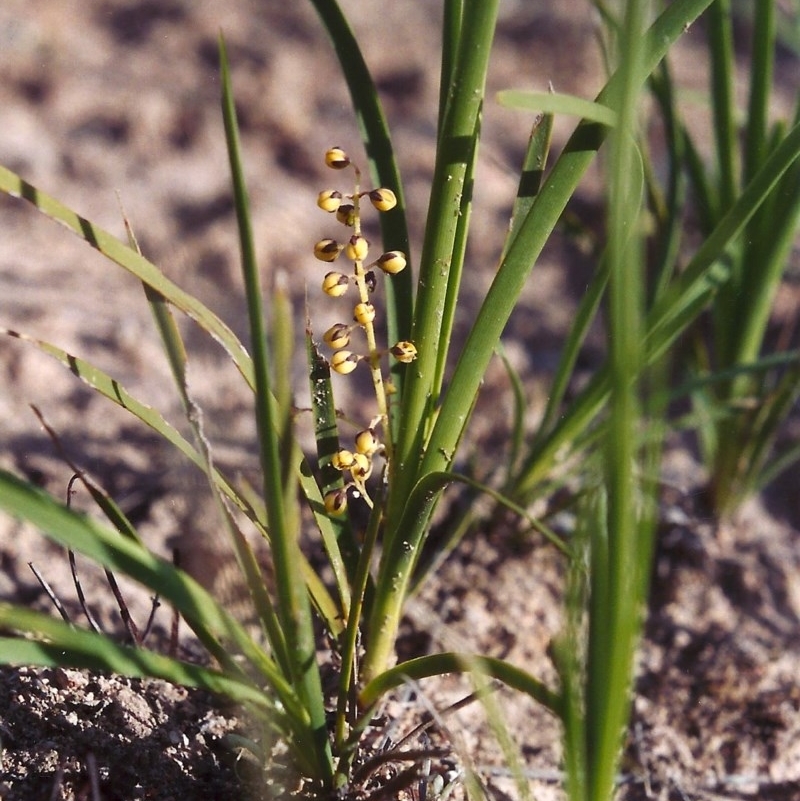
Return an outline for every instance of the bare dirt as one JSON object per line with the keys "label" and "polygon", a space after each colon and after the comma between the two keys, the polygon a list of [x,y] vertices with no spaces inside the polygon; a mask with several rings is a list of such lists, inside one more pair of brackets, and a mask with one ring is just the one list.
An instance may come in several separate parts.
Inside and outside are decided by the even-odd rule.
{"label": "bare dirt", "polygon": [[[357,132],[334,57],[309,4],[218,0],[5,0],[0,7],[0,162],[122,238],[121,201],[146,255],[246,336],[233,215],[220,117],[216,47],[220,28],[227,38],[243,134],[258,248],[267,284],[283,273],[301,310],[307,286],[317,331],[334,321],[315,293],[320,276],[310,245],[329,230],[313,199],[329,182],[320,154],[333,143],[358,153]],[[748,503],[734,522],[719,527],[703,510],[703,474],[682,443],[672,443],[646,634],[619,794],[626,801],[707,799],[800,800],[800,512],[796,474],[785,478],[771,494]],[[230,735],[248,733],[248,723],[201,692],[73,670],[0,670],[0,798],[9,801],[36,799],[228,799],[288,794],[289,786],[267,787]],[[189,570],[228,602],[236,601],[200,479],[122,412],[105,404],[52,361],[16,340],[0,341],[0,462],[64,497],[70,473],[27,405],[38,405],[72,458],[100,480],[137,523],[151,548],[164,555],[179,544]],[[181,413],[140,286],[67,233],[16,201],[0,197],[0,325],[48,339],[112,372],[133,393],[177,421]],[[547,645],[560,626],[561,565],[550,547],[499,531],[474,535],[449,558],[410,606],[399,646],[402,657],[451,646],[501,656],[552,682]],[[404,171],[416,252],[432,165],[437,83],[436,0],[389,5],[373,0],[343,1],[377,77]],[[554,87],[592,97],[602,74],[591,15],[581,0],[559,3],[503,3],[489,89]],[[575,240],[557,234],[540,262],[506,334],[509,357],[525,379],[533,410],[540,404],[564,331],[595,263]],[[489,101],[485,113],[486,144],[476,182],[475,231],[455,337],[464,332],[491,278],[508,217],[530,121]],[[220,465],[247,475],[256,469],[250,401],[224,355],[187,324],[192,386]],[[0,518],[0,599],[52,610],[27,563],[33,561],[78,620],[66,557],[26,526]],[[430,767],[448,782],[457,767],[471,761],[491,799],[520,797],[480,704],[440,718],[434,743],[450,742],[453,753]],[[545,712],[515,695],[499,693],[495,699],[537,800],[561,798],[559,728]],[[384,711],[393,742],[432,707],[441,710],[471,690],[464,682],[447,679],[404,690]],[[509,395],[502,367],[492,366],[472,441],[491,442],[505,430]],[[117,609],[102,577],[80,563],[91,609],[106,630],[124,636]],[[689,90],[704,86],[700,29],[688,33],[673,66]],[[777,111],[786,113],[798,91],[797,60],[784,52],[777,76]],[[590,174],[572,209],[591,229],[600,217],[598,173]],[[134,619],[145,620],[151,604],[147,592],[122,583]],[[170,625],[167,609],[157,615],[153,647],[162,648]],[[600,338],[594,337],[580,366],[586,375],[597,366]],[[797,316],[797,295],[788,286],[782,295],[782,314]],[[342,385],[343,404],[357,410],[357,399]],[[567,120],[556,130],[556,148],[569,130]],[[370,748],[389,747],[375,731]],[[425,747],[425,734],[408,746]]]}

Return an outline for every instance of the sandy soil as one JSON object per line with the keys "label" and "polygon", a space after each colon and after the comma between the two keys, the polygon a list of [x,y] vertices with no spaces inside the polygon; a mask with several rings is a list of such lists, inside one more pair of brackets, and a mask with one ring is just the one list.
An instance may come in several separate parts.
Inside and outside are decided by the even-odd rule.
{"label": "sandy soil", "polygon": [[[240,113],[259,253],[267,284],[283,272],[301,309],[307,283],[317,330],[333,321],[314,293],[320,274],[309,247],[328,231],[313,199],[329,182],[320,154],[333,143],[358,151],[356,130],[336,64],[309,4],[219,0],[5,0],[0,7],[0,162],[117,235],[124,235],[116,192],[148,257],[220,314],[242,338],[246,333],[218,96],[216,37],[221,28],[227,37]],[[705,516],[698,492],[703,476],[689,454],[680,450],[669,468],[652,597],[620,793],[623,799],[800,799],[800,559],[797,478],[787,477],[771,496],[751,502],[736,521],[721,529]],[[6,801],[40,798],[181,799],[256,797],[258,782],[225,738],[243,722],[202,695],[154,683],[60,671],[0,670],[0,796]],[[35,403],[54,427],[71,457],[102,480],[159,554],[181,544],[188,568],[222,597],[235,591],[220,565],[223,544],[212,528],[199,479],[152,436],[83,387],[56,364],[18,341],[0,341],[0,461],[63,497],[70,474],[27,406]],[[0,201],[0,324],[56,342],[115,374],[131,392],[178,421],[179,407],[140,286],[67,233],[5,196]],[[452,645],[502,656],[552,680],[546,647],[559,626],[561,566],[551,549],[494,531],[466,541],[410,606],[399,648],[404,657]],[[432,164],[437,55],[436,0],[398,4],[343,0],[378,80],[401,159],[417,252]],[[581,0],[553,4],[509,1],[503,4],[489,91],[510,87],[555,88],[591,97],[601,84],[592,17]],[[536,403],[593,262],[573,241],[555,236],[508,327],[507,350]],[[514,193],[529,120],[489,102],[485,114],[486,143],[477,179],[474,237],[455,337],[464,333],[492,275]],[[220,464],[247,473],[256,465],[248,397],[222,354],[187,324],[192,386]],[[27,527],[0,518],[0,598],[51,608],[26,563],[33,561],[76,615],[66,558]],[[502,694],[497,699],[538,800],[558,798],[559,745],[557,724],[532,705]],[[446,774],[458,760],[474,762],[491,798],[519,797],[480,706],[444,718],[438,742],[451,738],[455,754],[432,768]],[[447,679],[393,700],[388,713],[410,725],[430,703],[441,709],[470,689]],[[101,577],[81,565],[91,607],[107,630],[122,633],[117,612]],[[685,87],[702,88],[699,30],[684,40],[674,66]],[[590,226],[598,217],[599,180],[590,174],[573,208]],[[785,114],[798,90],[797,63],[787,56],[779,75],[778,106]],[[493,366],[487,381],[486,409],[507,408],[508,394],[502,369]],[[123,584],[132,613],[140,621],[150,612],[148,594]],[[498,416],[477,414],[474,438],[493,437]],[[582,370],[596,367],[598,339],[591,340]],[[796,295],[785,293],[785,314],[797,314]],[[170,619],[159,616],[156,634],[163,637]],[[556,130],[556,148],[569,130],[565,122]]]}

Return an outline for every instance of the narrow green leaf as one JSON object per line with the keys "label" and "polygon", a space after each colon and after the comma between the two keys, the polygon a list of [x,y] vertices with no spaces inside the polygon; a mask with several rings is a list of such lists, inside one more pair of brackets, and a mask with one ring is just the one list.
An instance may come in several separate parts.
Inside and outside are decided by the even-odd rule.
{"label": "narrow green leaf", "polygon": [[250,638],[238,622],[215,601],[213,597],[189,576],[151,553],[135,542],[85,516],[59,505],[45,493],[4,470],[0,470],[0,508],[15,517],[29,521],[55,542],[84,555],[103,567],[125,574],[156,592],[176,607],[202,642],[232,676],[243,677],[243,673],[221,643],[233,643],[274,688],[294,720],[301,722],[307,719],[306,713],[299,705],[292,689],[286,683],[274,664]]}
{"label": "narrow green leaf", "polygon": [[378,701],[386,692],[401,685],[409,679],[417,680],[449,673],[465,673],[476,672],[484,676],[495,678],[511,688],[527,694],[558,717],[562,716],[563,706],[561,696],[526,672],[502,660],[490,657],[450,652],[416,658],[399,664],[377,676],[362,689],[359,699],[362,706],[368,708]]}
{"label": "narrow green leaf", "polygon": [[722,214],[731,207],[736,197],[737,177],[735,158],[737,152],[736,141],[736,115],[734,103],[734,81],[735,63],[730,0],[716,0],[709,6],[708,25],[710,45],[711,67],[710,71],[712,106],[714,121],[713,129],[715,137]]}
{"label": "narrow green leaf", "polygon": [[[36,339],[16,331],[0,327],[0,334],[10,336],[33,345],[43,352],[53,357],[68,369],[78,378],[105,397],[129,412],[175,447],[194,464],[202,470],[204,469],[204,458],[183,436],[154,409],[132,397],[121,384],[96,367],[48,342]],[[224,476],[215,469],[214,480],[224,494],[255,522],[256,518],[251,508],[236,491]]]}
{"label": "narrow green leaf", "polygon": [[194,320],[224,348],[249,385],[253,387],[253,375],[250,357],[231,329],[204,305],[166,278],[158,268],[135,251],[101,228],[73,211],[6,168],[0,165],[0,191],[27,201],[48,217],[64,225],[105,256],[158,292],[177,308]]}
{"label": "narrow green leaf", "polygon": [[140,648],[121,645],[105,635],[76,628],[60,620],[26,608],[0,602],[0,628],[6,631],[13,630],[39,638],[46,637],[46,641],[9,638],[0,639],[0,661],[7,665],[66,666],[112,672],[130,677],[147,678],[160,678],[178,685],[201,688],[241,703],[246,703],[280,720],[282,713],[276,698],[244,679],[234,679],[224,673],[181,661]]}
{"label": "narrow green leaf", "polygon": [[239,233],[242,268],[248,312],[255,383],[256,420],[270,540],[277,584],[278,612],[287,646],[291,680],[310,718],[309,734],[314,746],[315,775],[328,783],[333,777],[332,757],[325,729],[325,711],[308,594],[303,578],[302,563],[297,530],[293,530],[291,510],[287,509],[279,435],[281,427],[271,389],[269,370],[270,359],[248,199],[240,148],[239,134],[225,43],[221,35],[219,40],[222,89],[222,109]]}
{"label": "narrow green leaf", "polygon": [[500,104],[509,108],[551,114],[559,114],[578,117],[587,122],[596,122],[608,127],[614,127],[617,123],[617,112],[602,103],[585,99],[578,96],[553,92],[541,92],[517,90],[504,90],[497,93],[497,99]]}
{"label": "narrow green leaf", "polygon": [[508,233],[501,258],[504,258],[517,234],[521,225],[540,190],[543,180],[551,143],[552,130],[554,118],[552,114],[543,114],[534,119],[520,175],[520,179],[514,204]]}

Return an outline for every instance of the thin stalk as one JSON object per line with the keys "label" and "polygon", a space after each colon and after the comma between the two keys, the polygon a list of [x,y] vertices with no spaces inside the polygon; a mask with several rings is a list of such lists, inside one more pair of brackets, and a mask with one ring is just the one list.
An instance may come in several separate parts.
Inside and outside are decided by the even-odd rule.
{"label": "thin stalk", "polygon": [[620,32],[621,84],[618,127],[612,132],[609,145],[609,329],[610,409],[605,448],[605,479],[608,504],[607,528],[599,523],[592,541],[591,589],[586,697],[586,799],[601,801],[611,798],[621,745],[621,735],[629,713],[629,696],[640,606],[635,577],[642,566],[637,563],[640,504],[637,471],[640,412],[638,381],[644,361],[643,312],[644,285],[641,266],[644,262],[641,229],[643,175],[635,143],[638,138],[637,110],[641,86],[642,36],[650,3],[632,0],[627,5],[624,24]]}
{"label": "thin stalk", "polygon": [[725,213],[735,200],[737,183],[735,158],[737,150],[736,141],[736,117],[733,93],[735,60],[733,50],[730,0],[715,0],[710,6],[708,16],[711,64],[711,93],[721,201],[721,212]]}
{"label": "thin stalk", "polygon": [[[349,611],[342,650],[342,662],[337,703],[335,731],[335,742],[337,751],[341,752],[347,737],[347,713],[349,704],[356,701],[351,695],[356,668],[357,650],[361,619],[368,587],[373,554],[382,521],[382,486],[375,498],[375,505],[372,511],[359,561],[356,575],[353,582],[352,596],[353,600]],[[341,776],[343,765],[338,765],[337,771]]]}
{"label": "thin stalk", "polygon": [[268,363],[267,338],[260,284],[239,144],[239,136],[224,40],[220,36],[220,48],[223,89],[223,112],[239,231],[242,267],[246,291],[256,391],[256,418],[270,542],[274,561],[279,614],[287,645],[291,674],[289,678],[310,717],[310,734],[314,744],[314,759],[317,778],[329,785],[333,778],[332,758],[327,734],[322,688],[316,656],[316,650],[309,599],[303,578],[297,532],[288,528],[279,440],[276,432],[280,423],[271,390]]}
{"label": "thin stalk", "polygon": [[754,4],[754,17],[753,42],[750,71],[750,88],[746,131],[745,134],[744,181],[750,180],[762,164],[766,155],[767,143],[767,126],[774,65],[774,53],[776,34],[775,0],[767,0]]}
{"label": "thin stalk", "polygon": [[[391,462],[393,450],[393,439],[389,416],[389,408],[381,364],[383,351],[378,346],[374,322],[368,319],[363,326],[367,342],[368,362],[382,428],[387,462]],[[353,206],[353,237],[362,237],[360,208],[361,204],[360,171],[353,163],[355,178],[352,198]],[[356,257],[354,261],[354,273],[360,301],[365,304],[370,303],[370,297],[363,260]]]}
{"label": "thin stalk", "polygon": [[461,229],[459,218],[469,201],[466,180],[477,151],[476,136],[499,0],[464,0],[458,52],[453,69],[449,96],[439,139],[423,246],[412,338],[417,348],[418,358],[407,372],[400,413],[401,423],[390,479],[389,517],[398,514],[413,484],[415,471],[413,467],[419,461],[422,439],[426,432],[431,411],[438,400],[439,387],[434,383],[441,358],[440,347],[446,351],[448,343],[442,339],[442,326],[448,297],[453,300],[454,294],[450,288],[451,275],[460,275],[460,264],[454,265],[456,242]]}

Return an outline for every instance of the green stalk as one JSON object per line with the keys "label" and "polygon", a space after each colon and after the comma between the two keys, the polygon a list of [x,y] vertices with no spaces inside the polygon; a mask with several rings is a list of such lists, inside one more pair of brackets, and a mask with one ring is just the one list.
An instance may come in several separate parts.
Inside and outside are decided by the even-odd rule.
{"label": "green stalk", "polygon": [[[397,566],[408,563],[404,558],[404,544],[414,539],[415,532],[403,527],[404,512],[409,515],[410,491],[417,479],[448,468],[454,456],[457,443],[466,425],[473,402],[494,349],[532,267],[579,182],[608,131],[597,123],[584,123],[578,126],[536,198],[502,262],[465,344],[424,452],[420,455],[421,435],[416,429],[422,424],[421,414],[431,399],[425,395],[425,377],[430,375],[436,354],[429,354],[423,367],[413,364],[403,408],[404,436],[396,453],[393,493],[389,508],[388,524],[396,536],[391,537],[381,562],[364,664],[364,674],[368,680],[378,675],[386,666],[392,649],[398,621],[410,576]],[[710,4],[711,0],[675,0],[658,18],[645,36],[645,56],[638,80],[643,83],[684,29]],[[438,275],[432,275],[431,282],[421,280],[418,317],[423,318],[420,306],[423,297],[435,287],[443,298],[445,290]],[[614,77],[597,100],[606,105],[619,93],[619,77]],[[414,526],[426,526],[434,504],[432,500],[415,513]],[[436,304],[428,299],[428,314],[437,312]],[[406,419],[406,400],[414,414]],[[449,183],[445,172],[436,176]],[[436,186],[433,191],[441,193],[447,189]]]}
{"label": "green stalk", "polygon": [[636,574],[645,568],[637,562],[641,502],[637,472],[639,430],[641,414],[637,381],[644,361],[643,312],[643,245],[641,232],[643,173],[635,143],[638,138],[637,108],[641,88],[642,36],[650,4],[636,0],[630,0],[620,34],[620,84],[619,123],[610,136],[608,213],[609,223],[609,328],[610,412],[605,445],[605,480],[608,503],[607,526],[600,522],[593,528],[592,545],[589,638],[585,707],[586,723],[586,792],[580,795],[591,801],[607,801],[612,795],[624,727],[629,715],[630,690],[640,611]]}
{"label": "green stalk", "polygon": [[735,109],[733,96],[735,59],[733,49],[730,0],[715,0],[710,6],[708,16],[711,64],[711,88],[714,128],[719,174],[721,213],[725,213],[735,201],[737,183],[735,157],[737,150]]}
{"label": "green stalk", "polygon": [[745,144],[744,169],[744,181],[750,180],[763,163],[767,148],[767,127],[774,66],[774,53],[776,38],[775,0],[767,0],[754,4],[754,24],[750,74],[750,87]]}
{"label": "green stalk", "polygon": [[444,0],[443,9],[442,38],[442,52],[440,72],[439,101],[437,121],[438,122],[437,139],[441,140],[443,123],[452,85],[462,27],[464,0]]}
{"label": "green stalk", "polygon": [[[446,468],[467,418],[472,399],[478,390],[487,365],[528,275],[580,180],[607,134],[608,129],[595,123],[582,122],[576,129],[549,175],[500,266],[466,342],[452,378],[428,444],[419,474]],[[642,83],[663,57],[669,47],[711,0],[679,0],[666,8],[647,33],[644,59],[638,78]],[[599,103],[609,105],[620,91],[619,75],[613,77],[598,98]]]}
{"label": "green stalk", "polygon": [[237,123],[224,40],[220,36],[220,48],[223,95],[222,105],[240,238],[241,258],[247,301],[255,382],[256,418],[270,542],[274,561],[279,614],[286,641],[291,672],[289,678],[310,717],[310,733],[313,740],[316,778],[330,786],[333,778],[333,764],[326,727],[324,700],[317,661],[310,605],[301,565],[302,561],[296,531],[289,526],[289,512],[286,508],[279,438],[277,434],[281,424],[270,386],[267,334],[246,189],[241,158]]}
{"label": "green stalk", "polygon": [[460,274],[463,249],[457,247],[461,226],[459,216],[469,212],[471,187],[466,184],[477,150],[477,131],[499,0],[464,0],[458,49],[439,139],[423,246],[412,338],[418,350],[418,359],[407,371],[400,416],[401,422],[390,477],[389,518],[398,513],[414,481],[414,466],[418,461],[431,410],[437,401],[440,388],[436,383],[437,370],[448,344],[442,337],[443,322],[453,311],[446,308],[448,301],[454,304],[456,292],[451,284]]}

